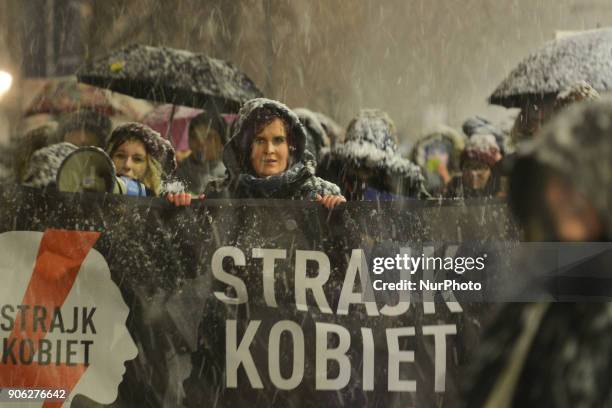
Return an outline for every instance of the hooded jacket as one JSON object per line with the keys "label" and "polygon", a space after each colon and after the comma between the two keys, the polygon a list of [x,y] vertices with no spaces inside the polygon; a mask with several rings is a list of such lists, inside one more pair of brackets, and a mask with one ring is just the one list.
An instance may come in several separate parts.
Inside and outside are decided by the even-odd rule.
{"label": "hooded jacket", "polygon": [[[563,303],[509,304],[503,309],[485,337],[472,367],[473,373],[468,377],[465,407],[575,407],[592,408],[612,406],[612,389],[609,385],[612,374],[612,342],[610,335],[612,328],[612,305],[599,299],[589,299],[580,303]],[[521,203],[536,211],[535,217],[522,217],[524,221],[536,220],[545,215],[546,208],[537,206],[541,200],[537,194],[548,169],[562,176],[591,203],[598,212],[605,234],[611,237],[612,160],[612,99],[603,99],[599,101],[582,103],[571,107],[546,125],[538,136],[521,146],[513,174],[510,194],[511,204],[518,213],[528,210]]]}
{"label": "hooded jacket", "polygon": [[522,144],[517,153],[517,159],[511,178],[510,202],[519,217],[524,219],[544,216],[546,210],[532,204],[543,201],[537,197],[542,193],[544,180],[540,175],[546,174],[545,169],[554,171],[562,176],[591,203],[596,210],[603,225],[605,239],[612,238],[612,163],[610,159],[612,155],[612,99],[606,98],[600,101],[584,102],[570,107],[544,127],[538,136]]}
{"label": "hooded jacket", "polygon": [[[305,150],[306,132],[298,117],[286,106],[278,101],[262,98],[257,98],[246,102],[241,109],[233,126],[233,133],[231,138],[224,148],[223,161],[227,170],[225,179],[211,181],[204,192],[210,198],[222,197],[227,198],[256,198],[310,200],[315,200],[317,195],[340,195],[340,189],[334,184],[315,176],[315,163],[313,156]],[[250,165],[251,140],[248,140],[246,126],[251,115],[261,108],[267,108],[278,114],[285,122],[292,135],[291,141],[293,148],[288,169],[280,175],[265,177],[257,177]]]}
{"label": "hooded jacket", "polygon": [[386,199],[398,196],[416,197],[426,194],[423,185],[424,180],[420,168],[410,161],[401,157],[397,152],[396,133],[394,124],[385,112],[374,109],[366,109],[361,111],[359,115],[352,120],[348,127],[344,143],[335,146],[325,154],[318,169],[318,173],[340,185],[345,196],[352,200],[368,200],[373,198]]}

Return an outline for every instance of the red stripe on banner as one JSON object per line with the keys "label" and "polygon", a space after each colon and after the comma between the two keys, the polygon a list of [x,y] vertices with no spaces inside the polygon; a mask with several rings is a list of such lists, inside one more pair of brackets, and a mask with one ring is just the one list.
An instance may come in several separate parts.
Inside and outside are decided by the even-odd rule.
{"label": "red stripe on banner", "polygon": [[[21,304],[32,306],[36,305],[45,307],[48,313],[44,321],[47,329],[50,325],[53,314],[53,310],[57,307],[61,307],[73,286],[83,261],[101,234],[94,232],[59,230],[50,229],[45,231],[42,238],[33,272]],[[82,364],[73,365],[59,364],[39,365],[35,362],[29,365],[17,364],[5,364],[0,371],[0,387],[11,387],[64,389],[70,392],[74,387],[87,368]],[[20,312],[16,317],[14,329],[8,341],[27,339],[32,340],[34,347],[31,353],[34,353],[39,340],[45,337],[46,333],[39,329],[34,332],[33,325],[32,310],[30,309],[30,318],[26,318],[22,328],[22,317]],[[49,408],[60,407],[64,402],[45,402],[42,407]]]}
{"label": "red stripe on banner", "polygon": [[[52,312],[54,308],[62,306],[73,285],[79,270],[84,259],[99,237],[101,233],[49,229],[44,232],[40,245],[33,273],[21,304],[33,306],[38,305],[45,307],[48,312]],[[20,312],[15,321],[15,327],[10,337],[15,339],[29,338],[36,342],[47,335],[41,330],[33,331],[33,319],[26,319],[23,329]],[[52,318],[52,313],[48,313],[45,320],[46,328],[50,325]]]}

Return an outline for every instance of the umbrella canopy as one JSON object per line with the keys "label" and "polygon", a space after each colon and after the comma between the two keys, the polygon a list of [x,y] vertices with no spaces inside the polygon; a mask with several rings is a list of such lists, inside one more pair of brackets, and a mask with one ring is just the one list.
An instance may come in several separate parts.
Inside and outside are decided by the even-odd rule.
{"label": "umbrella canopy", "polygon": [[541,49],[533,53],[520,63],[498,87],[489,98],[489,102],[507,107],[523,107],[526,101],[553,98],[556,94],[574,84],[584,81],[598,91],[602,92],[608,90],[612,84],[612,28],[603,30],[595,30],[559,39],[548,43]]}
{"label": "umbrella canopy", "polygon": [[23,109],[25,117],[40,114],[47,114],[58,115],[75,111],[84,108],[91,109],[108,116],[120,115],[135,120],[141,117],[142,113],[150,109],[150,105],[144,101],[138,101],[123,95],[113,94],[109,91],[79,83],[74,75],[46,80],[41,80],[30,87],[35,89],[33,98],[29,99]]}
{"label": "umbrella canopy", "polygon": [[181,106],[176,106],[173,114],[173,105],[169,104],[165,104],[157,107],[146,115],[143,119],[144,123],[168,138],[167,132],[169,128],[169,122],[172,121],[170,129],[171,133],[171,142],[177,151],[182,151],[189,150],[188,134],[189,124],[194,117],[204,112],[203,110]]}
{"label": "umbrella canopy", "polygon": [[79,81],[136,97],[155,101],[199,108],[214,107],[217,112],[236,112],[245,101],[262,95],[253,82],[243,73],[230,63],[187,51],[164,47],[156,47],[140,45],[131,45],[97,60],[77,73]]}

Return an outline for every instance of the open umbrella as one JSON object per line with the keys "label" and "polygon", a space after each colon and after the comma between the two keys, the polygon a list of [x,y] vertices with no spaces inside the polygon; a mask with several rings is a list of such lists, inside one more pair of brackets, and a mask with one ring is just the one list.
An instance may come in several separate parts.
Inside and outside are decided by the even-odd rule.
{"label": "open umbrella", "polygon": [[510,74],[497,88],[489,98],[490,103],[510,107],[523,107],[526,101],[552,99],[561,91],[577,83],[585,82],[599,92],[608,91],[612,84],[612,29],[601,29],[587,32],[563,38],[549,42],[544,47],[530,55],[517,66]]}
{"label": "open umbrella", "polygon": [[135,97],[161,102],[200,108],[212,108],[217,112],[236,112],[245,101],[262,95],[253,82],[231,63],[183,50],[164,47],[156,47],[140,45],[131,45],[94,61],[77,73],[78,81],[109,89]]}
{"label": "open umbrella", "polygon": [[41,80],[36,84],[32,84],[35,89],[33,98],[29,99],[24,106],[24,116],[30,116],[40,114],[48,114],[57,115],[72,112],[84,108],[91,109],[108,116],[123,116],[131,120],[138,120],[142,114],[150,109],[150,104],[144,101],[138,101],[125,95],[115,94],[106,90],[79,83],[74,75],[49,79]]}

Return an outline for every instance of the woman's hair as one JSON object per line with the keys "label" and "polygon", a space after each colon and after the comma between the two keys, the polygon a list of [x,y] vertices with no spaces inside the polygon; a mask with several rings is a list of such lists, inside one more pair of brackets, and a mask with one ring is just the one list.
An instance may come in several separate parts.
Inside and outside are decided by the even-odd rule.
{"label": "woman's hair", "polygon": [[163,173],[161,164],[154,158],[148,154],[147,157],[147,170],[144,177],[142,181],[144,185],[152,191],[156,195],[154,196],[159,196],[161,191],[161,182]]}
{"label": "woman's hair", "polygon": [[160,194],[163,171],[161,164],[156,160],[148,150],[146,145],[138,136],[134,135],[135,136],[129,136],[120,140],[116,143],[110,145],[107,152],[111,158],[117,149],[126,142],[138,142],[142,143],[147,154],[146,159],[147,168],[144,177],[140,181],[157,196]]}

